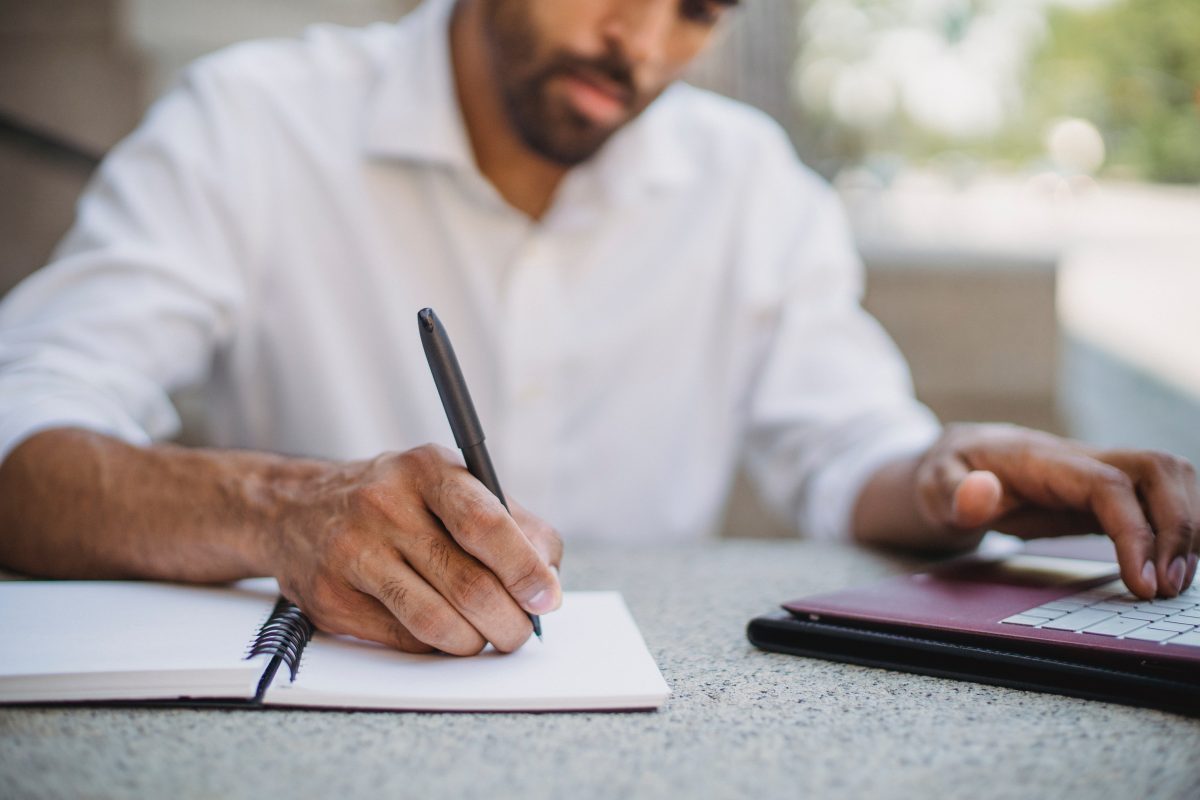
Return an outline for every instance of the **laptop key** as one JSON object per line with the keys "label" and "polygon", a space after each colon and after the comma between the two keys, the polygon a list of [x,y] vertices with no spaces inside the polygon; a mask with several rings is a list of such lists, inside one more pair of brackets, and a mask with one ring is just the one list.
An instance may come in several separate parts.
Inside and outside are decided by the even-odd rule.
{"label": "laptop key", "polygon": [[1200,632],[1192,632],[1180,635],[1170,640],[1170,644],[1175,644],[1193,647],[1200,647]]}
{"label": "laptop key", "polygon": [[1030,616],[1023,614],[1019,614],[1011,616],[1000,621],[1001,623],[1028,626],[1037,626],[1047,621],[1041,618]]}
{"label": "laptop key", "polygon": [[1172,631],[1178,633],[1186,632],[1192,630],[1194,626],[1185,624],[1174,623],[1167,621],[1161,621],[1150,623],[1150,627],[1157,629]]}
{"label": "laptop key", "polygon": [[1152,622],[1164,619],[1167,616],[1161,612],[1144,611],[1131,611],[1122,614],[1122,618],[1128,618],[1142,620]]}
{"label": "laptop key", "polygon": [[1175,613],[1186,611],[1195,607],[1196,603],[1189,601],[1182,601],[1178,599],[1166,599],[1162,600],[1155,600],[1150,604],[1151,608],[1160,608]]}
{"label": "laptop key", "polygon": [[1148,621],[1132,619],[1125,617],[1114,617],[1082,630],[1084,633],[1116,637],[1146,626]]}
{"label": "laptop key", "polygon": [[1170,640],[1180,635],[1178,631],[1162,630],[1149,627],[1144,627],[1131,632],[1123,637],[1127,639],[1154,642],[1161,642]]}
{"label": "laptop key", "polygon": [[1025,616],[1036,617],[1045,620],[1052,620],[1064,616],[1067,612],[1059,610],[1049,610],[1042,607],[1031,609],[1021,613]]}
{"label": "laptop key", "polygon": [[1070,612],[1078,610],[1085,606],[1085,603],[1072,600],[1056,600],[1044,604],[1038,607],[1040,609],[1055,611]]}
{"label": "laptop key", "polygon": [[[1089,608],[1117,613],[1129,613],[1133,608],[1130,604],[1124,603],[1118,603],[1106,601],[1092,604]],[[1178,613],[1176,612],[1167,612],[1170,613]]]}
{"label": "laptop key", "polygon": [[1079,631],[1115,616],[1114,612],[1087,608],[1045,623],[1042,628],[1067,631]]}

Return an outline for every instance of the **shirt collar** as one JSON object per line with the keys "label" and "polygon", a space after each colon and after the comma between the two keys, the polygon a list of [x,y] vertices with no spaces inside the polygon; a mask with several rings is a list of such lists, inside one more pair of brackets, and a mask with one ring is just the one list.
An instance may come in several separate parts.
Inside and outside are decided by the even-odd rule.
{"label": "shirt collar", "polygon": [[[460,169],[477,170],[455,90],[449,38],[450,19],[457,0],[426,0],[399,24],[393,50],[384,61],[382,74],[367,110],[365,148],[370,157],[441,164]],[[672,87],[607,143],[596,156],[575,170],[592,174],[615,199],[624,200],[640,190],[676,185],[693,177],[697,167],[681,145],[680,136],[684,131],[675,97],[680,87]]]}
{"label": "shirt collar", "polygon": [[474,161],[455,91],[449,44],[449,26],[455,0],[426,0],[397,25],[391,51],[383,62],[380,79],[367,110],[365,147],[368,155],[372,157],[444,164],[471,169]]}

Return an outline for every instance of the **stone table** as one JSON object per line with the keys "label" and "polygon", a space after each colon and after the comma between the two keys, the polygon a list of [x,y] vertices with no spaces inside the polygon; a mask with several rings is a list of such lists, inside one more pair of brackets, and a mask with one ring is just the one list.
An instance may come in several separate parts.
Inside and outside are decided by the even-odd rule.
{"label": "stone table", "polygon": [[635,713],[443,714],[276,710],[246,711],[107,708],[0,708],[0,797],[303,797],[538,798],[646,797],[997,798],[1194,798],[1200,795],[1200,722],[1167,713],[759,652],[744,637],[746,621],[790,597],[849,585],[914,566],[916,562],[833,544],[799,541],[726,541],[694,546],[635,549],[571,548],[563,575],[567,589],[620,589],[674,693],[660,711]]}

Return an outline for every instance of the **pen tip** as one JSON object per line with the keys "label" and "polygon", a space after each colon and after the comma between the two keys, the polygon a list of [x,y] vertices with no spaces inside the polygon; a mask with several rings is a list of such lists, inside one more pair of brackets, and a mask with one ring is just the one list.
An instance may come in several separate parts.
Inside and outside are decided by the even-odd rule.
{"label": "pen tip", "polygon": [[436,318],[432,309],[430,308],[425,308],[418,312],[418,316],[419,324],[428,331],[433,331],[435,326],[435,320]]}

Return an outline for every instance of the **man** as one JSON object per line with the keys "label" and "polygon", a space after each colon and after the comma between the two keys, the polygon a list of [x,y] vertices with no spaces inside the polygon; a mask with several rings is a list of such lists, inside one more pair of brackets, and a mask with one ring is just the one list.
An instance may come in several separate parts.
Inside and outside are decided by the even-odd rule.
{"label": "man", "polygon": [[[1162,453],[1097,451],[1044,434],[1001,426],[940,428],[912,398],[907,373],[885,336],[857,305],[861,280],[843,220],[828,189],[796,163],[782,134],[756,112],[674,82],[707,43],[732,0],[431,0],[397,26],[315,33],[303,42],[247,44],[200,63],[104,165],[54,263],[12,293],[0,314],[0,562],[42,575],[220,581],[267,573],[323,627],[411,650],[473,654],[488,642],[510,651],[529,637],[527,612],[548,613],[559,604],[560,537],[604,536],[619,542],[701,536],[714,530],[738,455],[745,454],[768,496],[810,534],[888,545],[962,550],[991,526],[1030,536],[1102,529],[1115,541],[1125,583],[1141,597],[1174,596],[1196,573],[1200,495],[1191,465]],[[452,331],[505,484],[541,516],[514,504],[512,516],[441,446],[447,428],[418,343],[414,312],[432,304]],[[203,385],[212,444],[242,450],[187,449],[159,443],[178,427],[167,392]]]}

